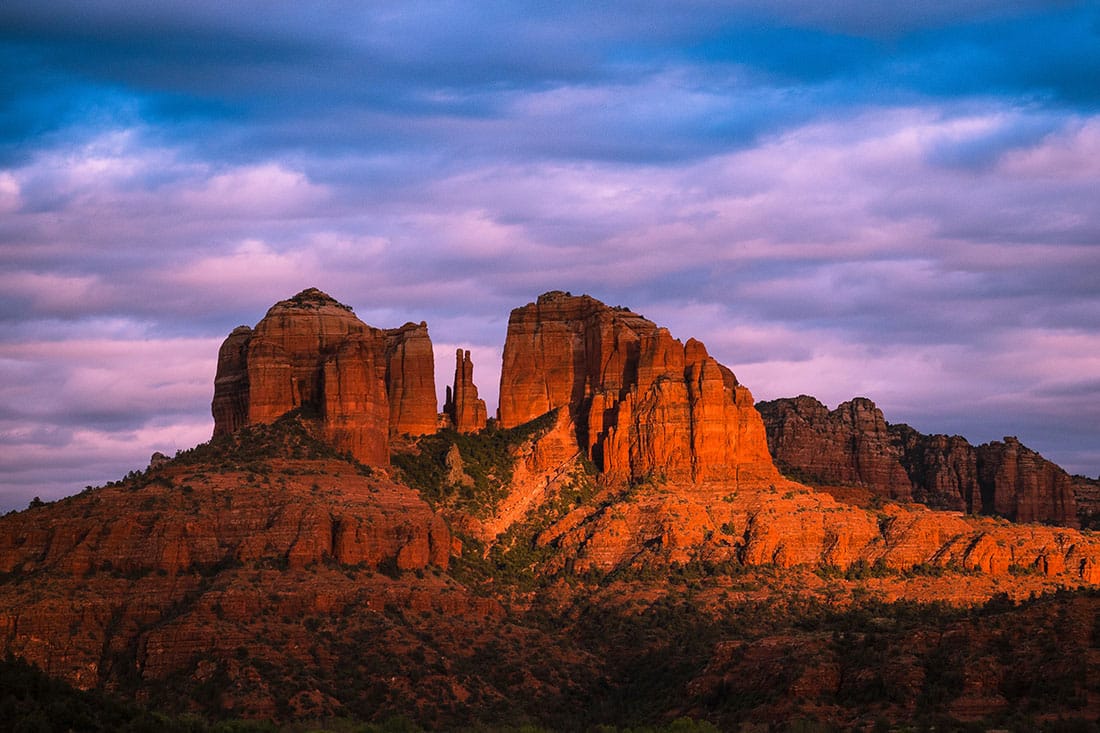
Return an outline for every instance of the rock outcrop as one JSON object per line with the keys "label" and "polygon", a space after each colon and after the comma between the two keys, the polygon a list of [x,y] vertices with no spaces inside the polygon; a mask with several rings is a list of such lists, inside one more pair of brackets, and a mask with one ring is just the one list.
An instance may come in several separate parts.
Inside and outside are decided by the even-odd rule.
{"label": "rock outcrop", "polygon": [[511,311],[503,358],[499,412],[502,428],[515,427],[559,407],[567,408],[576,427],[578,447],[612,479],[639,479],[649,475],[696,482],[714,479],[751,482],[769,480],[778,476],[767,450],[764,429],[747,388],[739,384],[731,371],[709,356],[703,344],[693,339],[684,344],[642,316],[620,307],[612,308],[593,298],[555,291],[540,296],[536,302]]}
{"label": "rock outcrop", "polygon": [[434,355],[426,321],[418,324],[408,323],[398,328],[384,330],[385,342],[386,379],[391,433],[418,436],[435,432],[438,422],[434,367]]}
{"label": "rock outcrop", "polygon": [[448,388],[444,411],[450,419],[453,427],[460,432],[468,433],[483,429],[487,422],[487,410],[484,400],[479,399],[477,388],[473,381],[473,366],[469,351],[458,349],[456,353],[456,365],[453,386]]}
{"label": "rock outcrop", "polygon": [[214,437],[231,434],[249,423],[249,394],[248,353],[253,329],[242,325],[233,330],[222,344],[219,350],[212,405],[212,411],[214,419]]}
{"label": "rock outcrop", "polygon": [[767,427],[769,447],[779,467],[791,476],[815,485],[861,485],[889,498],[912,499],[935,508],[996,515],[1022,522],[1041,522],[1073,527],[1079,526],[1075,496],[1076,481],[1064,471],[1012,437],[975,447],[960,436],[925,435],[904,424],[889,425],[871,401],[859,397],[830,411],[813,397],[802,396],[759,403],[758,407]]}
{"label": "rock outcrop", "polygon": [[215,421],[214,436],[231,433],[249,424],[270,423],[289,411],[299,409],[317,424],[319,433],[340,450],[347,450],[361,462],[378,465],[387,463],[390,434],[420,435],[437,429],[433,353],[425,322],[383,331],[366,325],[348,308],[317,289],[308,289],[289,299],[275,304],[253,330],[243,326],[235,329],[221,346],[212,409]]}
{"label": "rock outcrop", "polygon": [[801,396],[796,398],[761,403],[757,406],[768,429],[769,447],[778,464],[796,477],[836,484],[863,484],[873,486],[890,498],[909,499],[911,491],[910,480],[902,465],[882,412],[867,398],[859,398],[843,403],[831,411],[813,397]]}
{"label": "rock outcrop", "polygon": [[1002,442],[995,441],[977,447],[978,480],[982,495],[983,511],[1023,522],[1043,522],[1074,526],[1078,524],[1073,482],[1070,476],[1059,467],[1021,444],[1017,438],[1009,436]]}
{"label": "rock outcrop", "polygon": [[870,510],[837,501],[830,496],[781,479],[775,488],[747,489],[724,493],[724,486],[674,493],[644,488],[596,506],[582,506],[538,536],[537,543],[558,550],[554,563],[571,564],[578,573],[702,561],[715,564],[833,567],[845,570],[859,566],[877,566],[885,570],[938,572],[953,568],[998,576],[1019,575],[1065,576],[1090,585],[1100,580],[1100,539],[1064,528],[1034,525],[1016,525],[990,517],[969,517],[910,504],[887,504],[880,510]]}
{"label": "rock outcrop", "polygon": [[901,461],[912,484],[912,498],[931,507],[977,514],[982,513],[982,498],[978,483],[977,453],[967,440],[960,436],[924,435],[906,425],[895,425],[890,428]]}
{"label": "rock outcrop", "polygon": [[1094,479],[1079,475],[1073,475],[1074,497],[1077,508],[1078,517],[1082,528],[1094,529],[1100,529],[1100,478]]}
{"label": "rock outcrop", "polygon": [[[377,569],[389,563],[406,570],[448,565],[452,541],[448,526],[413,490],[386,481],[346,474],[348,464],[335,461],[289,461],[277,467],[289,477],[295,469],[312,477],[302,485],[271,491],[267,481],[245,471],[224,471],[195,485],[185,466],[168,464],[156,470],[157,481],[141,487],[109,488],[68,501],[81,512],[67,511],[65,505],[50,505],[28,516],[11,531],[0,536],[0,573],[48,571],[77,578],[100,566],[122,574],[161,572],[171,575],[232,563],[279,562],[296,569],[327,560]],[[139,507],[126,492],[142,492]]]}

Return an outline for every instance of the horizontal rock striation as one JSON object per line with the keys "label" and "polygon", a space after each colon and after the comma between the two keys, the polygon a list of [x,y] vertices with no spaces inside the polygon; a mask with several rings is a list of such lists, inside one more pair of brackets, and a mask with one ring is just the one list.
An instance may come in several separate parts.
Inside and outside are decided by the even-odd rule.
{"label": "horizontal rock striation", "polygon": [[571,563],[577,572],[682,564],[698,561],[715,564],[832,567],[839,569],[877,566],[886,571],[975,571],[998,576],[1019,575],[1066,576],[1089,584],[1100,582],[1100,539],[1069,529],[1036,525],[1016,525],[990,517],[970,517],[909,504],[888,504],[879,512],[836,501],[832,496],[783,480],[773,489],[751,489],[725,493],[720,489],[669,493],[657,489],[637,491],[595,506],[581,507],[538,537],[538,545],[557,548],[556,563]]}
{"label": "horizontal rock striation", "polygon": [[196,479],[174,466],[158,470],[158,481],[139,488],[109,488],[46,506],[7,523],[0,537],[0,573],[53,572],[78,577],[99,568],[129,576],[158,571],[173,575],[203,568],[269,560],[295,568],[326,561],[377,568],[389,563],[406,570],[429,566],[448,567],[452,539],[446,523],[412,489],[383,481],[347,475],[348,464],[334,461],[287,461],[277,469],[289,476],[298,471],[309,474],[313,489],[289,487],[274,492],[269,481],[249,471],[226,470],[207,478]]}
{"label": "horizontal rock striation", "polygon": [[691,339],[685,345],[647,319],[624,308],[612,308],[591,297],[553,291],[511,313],[503,357],[500,393],[500,423],[504,428],[515,427],[558,408],[567,408],[576,426],[578,446],[612,479],[636,480],[650,475],[691,482],[719,479],[738,481],[767,481],[778,476],[766,447],[764,429],[748,389],[738,383],[732,372],[710,357],[702,343]]}

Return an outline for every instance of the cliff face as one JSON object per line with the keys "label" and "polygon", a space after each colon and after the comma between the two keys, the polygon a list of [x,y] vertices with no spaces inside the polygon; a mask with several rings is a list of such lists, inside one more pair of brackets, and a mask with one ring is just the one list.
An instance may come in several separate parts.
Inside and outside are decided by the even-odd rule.
{"label": "cliff face", "polygon": [[436,405],[433,356],[426,324],[407,324],[399,329],[383,330],[368,327],[348,308],[317,289],[309,289],[272,307],[254,329],[236,328],[221,347],[212,408],[216,436],[231,433],[245,425],[267,423],[298,407],[316,420],[321,432],[337,449],[350,451],[361,462],[378,465],[387,463],[390,433],[422,434],[436,430]]}
{"label": "cliff face", "polygon": [[1073,481],[1066,472],[1037,453],[1025,447],[1014,437],[1006,437],[1003,442],[993,442],[977,446],[978,479],[981,490],[983,507],[985,511],[1025,522],[1049,522],[1078,527]]}
{"label": "cliff face", "polygon": [[910,498],[936,508],[997,515],[1023,522],[1042,522],[1078,527],[1074,480],[1063,470],[1012,438],[975,447],[959,436],[924,435],[906,425],[888,425],[872,402],[860,397],[830,411],[813,397],[801,396],[758,404],[767,428],[769,446],[778,464],[803,480],[821,485],[854,484],[865,486],[882,495],[897,498]]}
{"label": "cliff face", "polygon": [[732,372],[710,357],[701,343],[691,339],[685,345],[645,318],[622,308],[612,308],[588,296],[551,292],[511,313],[503,358],[500,395],[500,421],[503,428],[515,427],[561,406],[568,409],[576,427],[578,446],[610,477],[631,480],[654,474],[674,480],[701,481],[713,479],[765,481],[778,477],[766,448],[764,430],[748,390],[738,383]]}
{"label": "cliff face", "polygon": [[249,411],[248,350],[253,330],[246,326],[241,326],[233,330],[220,347],[215,381],[212,411],[215,422],[214,436],[229,435],[248,424]]}
{"label": "cliff face", "polygon": [[401,327],[384,331],[387,393],[389,404],[389,422],[391,433],[417,436],[432,433],[437,429],[438,420],[434,370],[434,354],[426,322],[408,323]]}
{"label": "cliff face", "polygon": [[895,570],[962,568],[992,575],[1033,575],[1070,577],[1089,584],[1100,581],[1100,539],[1071,530],[1034,525],[1015,525],[989,517],[965,517],[910,504],[887,504],[877,512],[837,501],[831,496],[782,479],[774,487],[747,489],[726,493],[723,485],[675,493],[643,487],[599,505],[582,506],[538,536],[537,543],[558,550],[551,563],[571,564],[576,571],[640,568],[663,563],[681,564],[699,560],[715,564],[835,567],[844,570],[861,564]]}
{"label": "cliff face", "polygon": [[842,404],[832,411],[812,397],[801,397],[759,403],[758,407],[767,428],[769,446],[779,466],[796,471],[799,477],[837,484],[866,484],[874,487],[886,496],[899,499],[910,499],[910,480],[899,459],[899,455],[882,413],[869,399],[857,398]]}

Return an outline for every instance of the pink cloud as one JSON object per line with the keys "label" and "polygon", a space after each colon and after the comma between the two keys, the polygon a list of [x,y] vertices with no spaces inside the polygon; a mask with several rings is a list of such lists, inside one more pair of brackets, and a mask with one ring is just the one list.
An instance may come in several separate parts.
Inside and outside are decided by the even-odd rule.
{"label": "pink cloud", "polygon": [[197,186],[188,187],[179,194],[179,202],[196,213],[212,217],[251,218],[255,217],[271,219],[317,216],[319,207],[329,199],[330,193],[326,187],[313,183],[301,172],[292,170],[278,163],[266,163],[258,165],[235,168],[202,180]]}
{"label": "pink cloud", "polygon": [[1047,136],[1039,146],[1008,152],[1000,163],[1000,170],[1006,174],[1030,179],[1077,180],[1095,180],[1100,178],[1100,119],[1090,118],[1081,121],[1058,133]]}

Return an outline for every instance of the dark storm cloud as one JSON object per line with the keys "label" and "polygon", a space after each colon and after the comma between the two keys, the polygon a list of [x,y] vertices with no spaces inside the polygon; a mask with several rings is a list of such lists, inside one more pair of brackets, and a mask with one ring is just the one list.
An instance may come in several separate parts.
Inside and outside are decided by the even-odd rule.
{"label": "dark storm cloud", "polygon": [[[182,145],[207,129],[202,145],[234,158],[262,156],[273,151],[308,150],[310,155],[415,149],[426,144],[438,146],[447,157],[533,155],[554,157],[668,161],[729,149],[825,112],[845,116],[848,105],[890,102],[914,97],[1003,94],[1071,103],[1096,102],[1097,11],[1081,4],[1050,8],[1021,3],[1007,15],[983,3],[885,17],[873,4],[853,4],[826,15],[796,3],[721,5],[699,3],[669,17],[667,4],[644,4],[626,14],[582,3],[549,11],[541,5],[420,3],[396,11],[380,5],[335,4],[319,15],[290,4],[178,5],[157,3],[122,9],[113,3],[10,3],[0,14],[9,56],[33,82],[12,90],[10,125],[35,130],[26,107],[42,106],[37,122],[57,126],[75,119],[106,124],[136,113]],[[103,105],[102,101],[122,92],[133,96],[130,104]],[[1045,43],[1033,44],[1037,28]]]}

